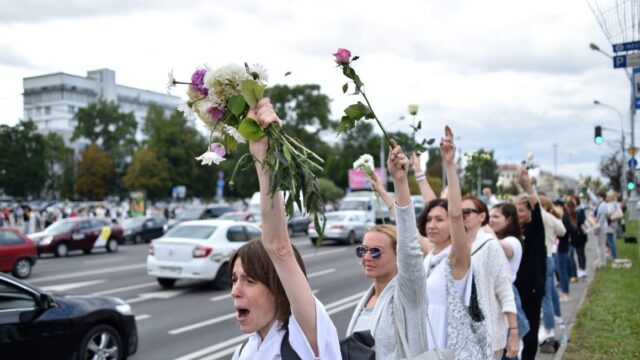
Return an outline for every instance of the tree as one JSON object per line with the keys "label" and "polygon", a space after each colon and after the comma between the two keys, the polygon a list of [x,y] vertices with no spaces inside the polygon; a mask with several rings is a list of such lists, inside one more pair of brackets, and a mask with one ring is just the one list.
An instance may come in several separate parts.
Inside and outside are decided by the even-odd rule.
{"label": "tree", "polygon": [[81,152],[81,158],[78,164],[78,177],[75,184],[76,191],[79,196],[92,200],[102,200],[107,194],[112,183],[115,172],[113,163],[109,157],[95,144],[90,144],[85,150]]}
{"label": "tree", "polygon": [[318,178],[318,184],[321,193],[326,202],[334,203],[343,197],[343,191],[338,187],[330,180],[325,178]]}
{"label": "tree", "polygon": [[132,162],[127,168],[123,181],[124,185],[130,190],[145,190],[148,198],[154,200],[168,197],[170,190],[169,168],[165,159],[159,159],[154,151],[148,148],[141,148],[134,154]]}
{"label": "tree", "polygon": [[45,192],[54,197],[61,196],[67,198],[73,197],[74,168],[73,149],[66,146],[62,137],[58,134],[51,132],[44,137],[45,143],[45,158],[48,176],[45,187]]}
{"label": "tree", "polygon": [[[481,188],[490,187],[493,193],[497,193],[497,182],[499,175],[497,163],[493,157],[493,150],[481,149],[470,153],[465,153],[467,161],[464,171],[464,178],[463,193],[469,193],[476,192],[479,181]],[[476,196],[480,196],[482,194],[476,194]],[[489,184],[484,182],[486,181],[491,183]]]}
{"label": "tree", "polygon": [[[276,112],[284,122],[285,128],[289,135],[298,137],[309,133],[315,137],[323,130],[330,129],[334,125],[330,118],[331,113],[330,106],[330,100],[328,96],[322,93],[320,85],[314,84],[305,84],[291,87],[284,85],[276,85],[268,89],[266,94],[270,99]],[[314,130],[309,132],[308,128],[314,128]]]}
{"label": "tree", "polygon": [[605,177],[609,179],[609,184],[613,190],[619,193],[621,189],[620,186],[620,182],[622,174],[622,169],[621,162],[619,156],[620,151],[615,151],[607,157],[603,158],[600,163],[600,173]]}
{"label": "tree", "polygon": [[36,126],[31,120],[26,121],[22,120],[15,126],[0,125],[0,187],[8,195],[20,198],[31,196],[39,196],[43,189],[47,178],[47,168],[45,158],[45,141],[43,136],[36,132]]}

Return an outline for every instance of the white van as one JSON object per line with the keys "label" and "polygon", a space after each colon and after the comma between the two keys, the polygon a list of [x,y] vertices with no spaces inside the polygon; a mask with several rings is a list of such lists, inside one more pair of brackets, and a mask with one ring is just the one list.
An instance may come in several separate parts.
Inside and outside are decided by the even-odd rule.
{"label": "white van", "polygon": [[[388,223],[393,219],[389,209],[381,198],[371,191],[359,191],[347,194],[341,201],[340,210],[359,210],[366,211],[368,215],[368,220],[377,224]],[[393,198],[395,193],[388,193]]]}

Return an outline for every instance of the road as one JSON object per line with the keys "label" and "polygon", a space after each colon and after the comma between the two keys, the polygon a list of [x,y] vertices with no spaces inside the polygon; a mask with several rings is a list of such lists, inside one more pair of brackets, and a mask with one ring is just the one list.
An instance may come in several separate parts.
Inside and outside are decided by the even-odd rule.
{"label": "road", "polygon": [[[204,283],[192,281],[178,281],[173,289],[163,290],[154,279],[146,274],[147,245],[122,245],[115,255],[96,250],[91,256],[73,252],[66,258],[43,257],[39,259],[28,282],[51,292],[116,296],[130,304],[136,316],[139,336],[139,350],[131,359],[137,360],[158,359],[200,360],[229,359],[235,349],[245,338],[235,323],[235,314],[229,292],[213,290]],[[299,235],[293,239],[304,259],[311,286],[320,300],[324,303],[338,330],[339,336],[343,337],[353,310],[359,299],[371,283],[363,275],[352,246],[335,245],[329,243],[316,250],[307,237]]]}

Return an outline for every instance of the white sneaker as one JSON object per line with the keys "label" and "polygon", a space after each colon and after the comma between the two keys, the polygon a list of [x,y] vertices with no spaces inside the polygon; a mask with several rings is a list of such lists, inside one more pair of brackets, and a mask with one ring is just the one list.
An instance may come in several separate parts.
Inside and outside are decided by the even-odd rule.
{"label": "white sneaker", "polygon": [[538,336],[539,344],[541,344],[546,340],[550,338],[555,338],[555,334],[554,329],[547,330],[544,326],[540,326]]}
{"label": "white sneaker", "polygon": [[587,272],[584,270],[579,270],[577,271],[578,277],[579,278],[586,278],[587,276]]}

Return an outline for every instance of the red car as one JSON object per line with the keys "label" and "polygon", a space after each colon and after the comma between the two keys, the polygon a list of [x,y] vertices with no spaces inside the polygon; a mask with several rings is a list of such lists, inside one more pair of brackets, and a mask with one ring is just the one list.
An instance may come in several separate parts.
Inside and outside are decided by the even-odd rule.
{"label": "red car", "polygon": [[11,272],[15,277],[23,279],[28,277],[32,273],[32,268],[36,261],[37,257],[37,252],[36,245],[27,237],[15,230],[10,228],[0,228],[0,271],[7,272]]}
{"label": "red car", "polygon": [[70,218],[57,221],[41,232],[28,235],[37,245],[38,255],[45,253],[53,253],[56,257],[67,256],[70,251],[81,250],[86,254],[90,254],[94,248],[106,248],[106,252],[116,252],[121,244],[125,241],[122,228],[116,225],[111,225],[107,221],[93,218]]}

